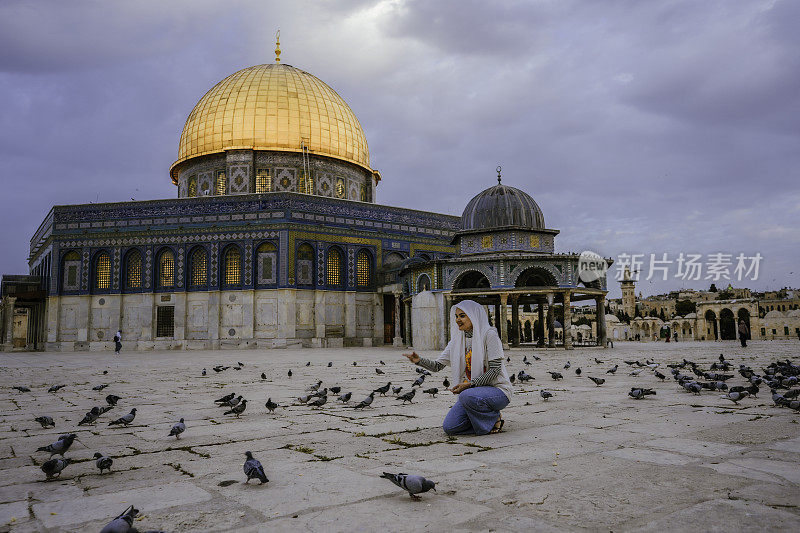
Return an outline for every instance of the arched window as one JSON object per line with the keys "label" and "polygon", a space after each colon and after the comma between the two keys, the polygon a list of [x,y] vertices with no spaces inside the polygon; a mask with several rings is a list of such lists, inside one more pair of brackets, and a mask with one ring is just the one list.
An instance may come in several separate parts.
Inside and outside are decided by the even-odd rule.
{"label": "arched window", "polygon": [[417,281],[417,293],[430,290],[431,286],[431,282],[430,277],[426,274],[421,274]]}
{"label": "arched window", "polygon": [[225,250],[223,258],[223,285],[228,286],[240,286],[242,277],[241,269],[242,267],[241,253],[238,247],[234,245],[231,245]]}
{"label": "arched window", "polygon": [[124,272],[124,278],[123,288],[131,290],[140,289],[142,288],[142,273],[143,263],[141,254],[138,250],[134,249],[126,253]]}
{"label": "arched window", "polygon": [[93,287],[97,290],[106,290],[110,289],[111,283],[111,263],[109,254],[106,252],[99,252],[95,258],[94,267],[94,280]]}
{"label": "arched window", "polygon": [[314,249],[309,243],[303,243],[298,247],[297,251],[296,270],[297,284],[301,286],[310,286],[314,285]]}
{"label": "arched window", "polygon": [[265,242],[258,246],[256,250],[256,279],[258,285],[273,285],[277,283],[277,248],[273,243]]}
{"label": "arched window", "polygon": [[345,278],[343,270],[344,262],[341,251],[336,247],[330,247],[327,252],[326,269],[326,283],[328,286],[335,287],[344,286]]}
{"label": "arched window", "polygon": [[200,245],[193,249],[189,255],[189,266],[188,270],[189,276],[188,286],[191,288],[205,288],[208,284],[208,256],[206,250]]}
{"label": "arched window", "polygon": [[175,261],[173,252],[169,249],[164,249],[159,255],[157,265],[158,270],[156,278],[157,280],[157,286],[160,288],[172,288],[174,284]]}
{"label": "arched window", "polygon": [[191,176],[188,180],[188,189],[187,196],[192,197],[198,196],[197,195],[197,177],[195,176]]}
{"label": "arched window", "polygon": [[62,274],[62,290],[69,291],[73,291],[80,290],[81,274],[80,276],[81,262],[80,255],[75,251],[70,251],[64,255],[63,259]]}
{"label": "arched window", "polygon": [[356,285],[360,288],[369,288],[372,284],[372,261],[370,253],[365,250],[361,250],[357,253],[356,262]]}

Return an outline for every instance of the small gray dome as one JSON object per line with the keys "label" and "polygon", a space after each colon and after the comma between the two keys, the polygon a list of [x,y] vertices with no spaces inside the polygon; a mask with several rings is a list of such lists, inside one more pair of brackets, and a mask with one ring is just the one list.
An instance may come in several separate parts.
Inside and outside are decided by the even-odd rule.
{"label": "small gray dome", "polygon": [[499,184],[489,188],[476,195],[467,205],[461,217],[461,231],[484,230],[511,226],[528,229],[545,229],[544,217],[540,208],[530,195],[516,188],[504,185]]}

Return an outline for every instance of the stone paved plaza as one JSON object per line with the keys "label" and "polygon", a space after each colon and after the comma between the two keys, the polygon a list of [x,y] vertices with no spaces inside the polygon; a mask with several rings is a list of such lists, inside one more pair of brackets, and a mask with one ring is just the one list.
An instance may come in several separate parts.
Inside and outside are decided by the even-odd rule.
{"label": "stone paved plaza", "polygon": [[[441,429],[442,419],[455,398],[448,392],[433,398],[419,392],[410,406],[390,397],[376,397],[373,409],[355,410],[334,400],[317,409],[292,401],[316,380],[351,391],[356,400],[389,381],[408,390],[417,375],[398,349],[385,348],[251,351],[113,353],[1,353],[0,361],[0,531],[96,531],[131,503],[142,511],[135,527],[168,531],[360,531],[463,530],[474,531],[601,530],[626,531],[699,530],[797,530],[800,517],[800,413],[773,406],[768,389],[736,406],[713,391],[694,396],[646,371],[634,378],[623,359],[652,359],[663,364],[686,358],[708,366],[721,352],[736,365],[743,361],[760,373],[761,366],[777,358],[796,358],[800,343],[762,341],[743,349],[733,343],[617,343],[616,349],[510,350],[509,371],[524,369],[537,379],[517,389],[511,405],[505,410],[506,430],[498,435],[448,438]],[[36,449],[71,431],[79,437],[65,456],[73,460],[58,480],[46,482],[39,466],[49,457]],[[418,502],[379,475],[382,471],[418,473],[436,481],[438,492],[428,492]],[[77,426],[78,420],[110,392],[124,398],[93,426]],[[240,420],[226,415],[212,401],[228,392],[240,393],[250,401]],[[265,466],[269,484],[243,483],[244,452],[250,450]],[[115,458],[112,472],[99,475],[91,457],[98,450]],[[654,387],[658,394],[639,401],[626,397],[631,385]],[[108,427],[108,422],[133,408],[139,411],[131,427]],[[183,416],[188,429],[179,440],[168,436],[172,424]],[[42,429],[33,418],[46,413],[56,420],[56,429]],[[211,371],[215,363],[233,365],[244,362],[243,370]],[[269,396],[282,406],[271,416],[263,405]],[[443,372],[428,378],[424,387],[442,386]],[[586,379],[589,375],[609,378],[601,388]],[[563,371],[566,379],[554,383],[547,370]],[[534,353],[542,359],[526,367],[521,359]],[[548,402],[539,398],[542,387],[555,393]],[[615,364],[621,365],[615,377],[604,372]],[[11,389],[17,384],[32,388],[27,394]],[[52,394],[46,389],[57,383],[67,386]],[[101,393],[91,388],[109,382]],[[729,384],[744,382],[738,375]]]}

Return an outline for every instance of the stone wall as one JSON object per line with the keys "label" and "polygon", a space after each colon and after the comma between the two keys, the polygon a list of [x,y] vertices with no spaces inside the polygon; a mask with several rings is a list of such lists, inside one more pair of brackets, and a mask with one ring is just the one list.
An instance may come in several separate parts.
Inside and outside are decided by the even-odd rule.
{"label": "stone wall", "polygon": [[[114,333],[120,328],[123,336],[123,350],[249,348],[269,348],[296,345],[306,347],[369,346],[382,344],[383,317],[382,300],[379,294],[320,290],[264,289],[255,290],[97,295],[53,296],[48,299],[48,328],[46,349],[55,351],[92,350],[112,350]],[[173,319],[172,335],[159,336],[159,307],[171,307]]]}

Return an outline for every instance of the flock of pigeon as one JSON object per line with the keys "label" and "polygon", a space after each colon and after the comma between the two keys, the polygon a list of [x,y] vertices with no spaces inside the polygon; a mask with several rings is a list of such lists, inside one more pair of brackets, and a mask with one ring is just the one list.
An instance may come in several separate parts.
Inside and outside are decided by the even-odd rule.
{"label": "flock of pigeon", "polygon": [[[733,364],[720,354],[719,358],[706,369],[690,360],[665,365],[676,384],[688,393],[701,394],[705,391],[725,393],[722,397],[736,403],[749,397],[756,397],[762,385],[770,388],[774,405],[800,411],[800,388],[795,388],[800,378],[800,366],[788,360],[774,362],[761,369],[761,374],[743,364],[738,365],[738,373],[746,384],[729,386],[727,382],[735,377]],[[306,394],[297,397],[295,404],[321,408],[328,402],[328,394],[335,395],[337,401],[356,409],[371,408],[376,396],[386,396],[391,389],[395,399],[407,403],[412,403],[418,390],[435,398],[439,391],[438,387],[423,388],[426,379],[432,373],[420,367],[414,367],[418,375],[406,390],[404,385],[393,386],[391,381],[373,390],[363,399],[351,403],[353,391],[343,392],[340,386],[323,387],[321,379],[306,389]],[[51,455],[40,467],[47,480],[58,478],[71,461],[65,456],[78,436],[74,433],[64,433],[54,442],[35,451]],[[396,474],[384,472],[382,476],[408,492],[413,499],[418,499],[418,495],[435,489],[435,483],[421,476],[402,473]],[[222,414],[239,418],[246,410],[248,400],[232,391],[213,402],[226,410]],[[139,511],[131,506],[102,529],[103,533],[121,533],[135,531],[132,525]],[[624,360],[630,368],[629,376],[640,377],[645,371],[662,383],[668,377],[658,370],[662,364],[652,361]],[[100,417],[115,407],[122,398],[109,393],[105,398],[106,405],[92,407],[76,425],[95,425]],[[249,451],[245,453],[243,469],[247,482],[256,478],[262,484],[269,481],[261,463]],[[111,471],[114,459],[97,451],[92,458],[100,474]],[[638,400],[657,394],[653,387],[633,386],[628,393],[628,397]],[[128,413],[108,422],[108,426],[128,426],[136,419],[137,409],[133,407]],[[619,364],[605,370],[603,378],[585,374],[598,388],[619,371]],[[168,436],[178,439],[188,429],[182,418],[172,425]],[[524,384],[536,378],[523,370],[509,376],[512,383]],[[34,418],[43,428],[56,427],[53,418],[47,414]],[[239,361],[238,366],[217,365],[211,369],[218,373],[230,369],[241,370],[245,365]],[[269,397],[265,405],[269,413],[273,413],[280,405]],[[551,379],[558,382],[564,379],[562,371],[548,371]],[[555,395],[551,390],[540,389],[540,396],[545,402]],[[14,386],[20,393],[31,392],[28,387]],[[56,385],[49,388],[49,392],[56,392],[66,385]],[[574,374],[580,378],[584,371],[579,367],[574,369]],[[442,383],[445,390],[450,388],[449,380],[445,378]],[[562,370],[569,371],[573,366],[567,361]],[[108,384],[92,387],[96,391],[102,391]],[[374,368],[377,375],[386,374],[381,368]],[[532,365],[525,355],[522,361],[524,365]],[[604,365],[602,360],[593,358],[596,365]],[[261,373],[261,380],[267,380],[267,373]],[[292,370],[288,370],[287,377],[292,378]],[[208,375],[204,367],[202,375]],[[533,359],[542,360],[534,354]]]}

